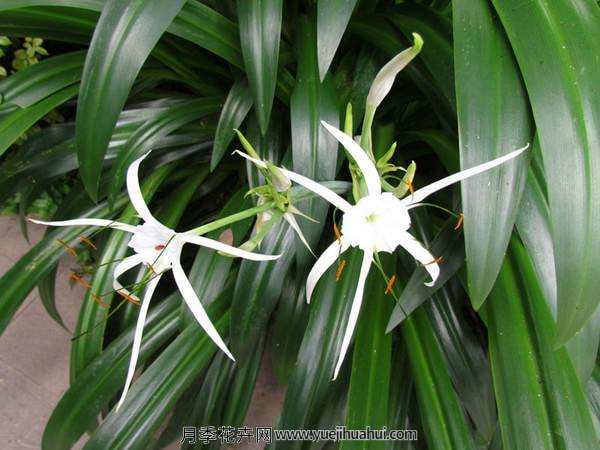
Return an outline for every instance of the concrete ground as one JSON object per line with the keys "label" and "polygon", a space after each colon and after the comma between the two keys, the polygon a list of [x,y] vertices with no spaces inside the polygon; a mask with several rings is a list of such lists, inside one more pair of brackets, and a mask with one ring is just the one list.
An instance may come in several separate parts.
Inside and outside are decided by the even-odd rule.
{"label": "concrete ground", "polygon": [[[55,323],[45,311],[35,289],[27,298],[0,339],[0,449],[6,450],[39,449],[44,427],[54,407],[68,386],[70,334]],[[270,370],[270,356],[267,352],[246,420],[248,426],[268,426],[276,422],[284,396],[284,388],[277,384]],[[22,237],[16,217],[0,217],[0,275],[7,271],[30,247],[42,237],[44,227],[31,224],[29,228],[31,245]],[[79,286],[71,287],[67,281],[72,260],[65,258],[60,264],[56,287],[58,308],[67,326],[73,329],[83,295],[83,288]],[[262,447],[255,445],[245,445],[237,448],[252,449]]]}

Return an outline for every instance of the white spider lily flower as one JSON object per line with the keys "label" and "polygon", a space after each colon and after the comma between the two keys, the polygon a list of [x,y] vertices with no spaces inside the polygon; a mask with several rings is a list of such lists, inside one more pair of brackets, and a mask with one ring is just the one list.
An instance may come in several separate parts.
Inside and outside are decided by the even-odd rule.
{"label": "white spider lily flower", "polygon": [[[292,180],[323,198],[343,212],[341,236],[326,249],[316,262],[308,275],[306,288],[307,302],[309,302],[317,283],[322,276],[349,247],[359,247],[364,253],[359,278],[339,356],[332,379],[336,379],[348,349],[360,311],[366,279],[376,252],[393,253],[398,246],[403,248],[422,264],[431,277],[431,281],[425,284],[429,286],[433,285],[438,277],[440,270],[436,260],[429,251],[408,232],[411,222],[408,211],[433,193],[452,184],[495,167],[519,155],[527,149],[529,145],[488,162],[454,174],[415,191],[413,194],[403,199],[399,199],[392,193],[382,191],[380,177],[374,163],[356,141],[340,130],[323,121],[322,125],[344,146],[362,173],[368,193],[354,205],[319,183],[284,169],[283,173]],[[263,163],[245,155],[244,156],[259,165]]]}
{"label": "white spider lily flower", "polygon": [[148,152],[129,166],[127,174],[127,190],[132,204],[143,223],[136,226],[104,219],[85,218],[53,222],[30,220],[35,223],[51,226],[95,226],[112,228],[133,234],[128,245],[135,253],[121,261],[115,268],[113,286],[115,290],[139,301],[137,297],[129,292],[119,283],[118,278],[127,271],[140,264],[147,266],[154,274],[147,284],[137,321],[129,367],[124,389],[116,409],[118,410],[124,401],[134,375],[142,338],[143,328],[151,298],[162,275],[168,270],[172,270],[175,281],[184,300],[200,325],[214,342],[230,359],[235,360],[205,311],[186,275],[180,263],[181,252],[184,244],[189,243],[208,248],[242,258],[255,261],[267,261],[277,259],[280,255],[268,255],[253,253],[189,232],[178,233],[159,222],[151,213],[143,198],[139,183],[138,172],[140,164],[148,156]]}

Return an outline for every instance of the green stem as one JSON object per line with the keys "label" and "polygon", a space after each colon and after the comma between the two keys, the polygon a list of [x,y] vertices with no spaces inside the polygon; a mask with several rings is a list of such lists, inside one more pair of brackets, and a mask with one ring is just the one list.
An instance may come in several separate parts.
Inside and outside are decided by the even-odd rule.
{"label": "green stem", "polygon": [[275,202],[269,202],[262,205],[257,206],[214,221],[191,230],[188,232],[193,234],[203,235],[207,233],[226,226],[233,223],[243,220],[276,207]]}
{"label": "green stem", "polygon": [[372,126],[375,114],[376,108],[372,106],[367,105],[366,108],[363,123],[360,142],[360,146],[368,153],[370,157],[374,160],[374,156],[372,150],[372,144],[371,140],[372,132]]}

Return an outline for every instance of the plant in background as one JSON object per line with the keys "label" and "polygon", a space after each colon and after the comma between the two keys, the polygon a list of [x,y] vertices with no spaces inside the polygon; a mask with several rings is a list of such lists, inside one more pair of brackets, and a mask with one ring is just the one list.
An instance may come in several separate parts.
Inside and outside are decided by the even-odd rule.
{"label": "plant in background", "polygon": [[[64,327],[55,298],[56,265],[62,257],[90,257],[70,279],[87,287],[72,335],[70,385],[46,423],[42,449],[70,449],[85,435],[85,449],[162,448],[181,438],[182,426],[241,426],[245,421],[265,350],[286,393],[276,428],[417,429],[418,442],[386,442],[386,448],[591,450],[597,448],[600,317],[600,231],[599,136],[600,10],[595,1],[443,0],[408,1],[156,0],[24,0],[0,2],[0,33],[23,45],[18,71],[0,80],[0,205],[19,199],[19,216],[26,232],[26,213],[44,193],[71,187],[58,201],[53,223],[93,217],[105,232],[90,245],[87,225],[52,227],[0,280],[0,332],[4,330],[34,288],[51,318]],[[148,267],[157,257],[167,270],[153,294]],[[239,251],[281,256],[276,261],[250,261],[228,257]],[[127,173],[145,155],[133,204]],[[231,155],[236,134],[252,163]],[[471,169],[511,158],[507,163],[465,179]],[[272,442],[272,448],[313,448],[311,442]],[[121,261],[140,262],[121,275],[115,289],[115,269]],[[147,300],[141,305],[114,292],[121,286]],[[206,334],[194,315],[204,310],[212,331]],[[37,124],[53,110],[65,121]],[[214,335],[236,357],[233,361],[212,342]],[[431,207],[408,209],[432,193]],[[31,65],[46,45],[54,54]],[[533,143],[526,156],[513,158],[527,141]],[[382,448],[382,442],[361,442],[361,448]],[[120,223],[134,235],[106,226]],[[183,247],[182,236],[201,245]],[[460,186],[437,189],[461,178]],[[346,450],[352,442],[329,443]]]}

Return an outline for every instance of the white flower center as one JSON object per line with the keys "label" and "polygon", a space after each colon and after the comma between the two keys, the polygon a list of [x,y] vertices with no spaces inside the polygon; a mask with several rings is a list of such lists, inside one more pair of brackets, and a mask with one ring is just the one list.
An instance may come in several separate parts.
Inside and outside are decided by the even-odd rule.
{"label": "white flower center", "polygon": [[350,246],[360,248],[364,251],[386,252],[391,253],[397,248],[401,241],[404,233],[409,229],[411,222],[407,209],[398,198],[390,193],[362,197],[351,210],[344,214],[341,231],[344,238]]}
{"label": "white flower center", "polygon": [[173,261],[178,261],[183,243],[174,231],[166,227],[149,223],[136,226],[136,231],[131,238],[128,245],[131,248],[138,254],[142,256],[144,264],[151,265],[154,271],[161,272],[171,268]]}

